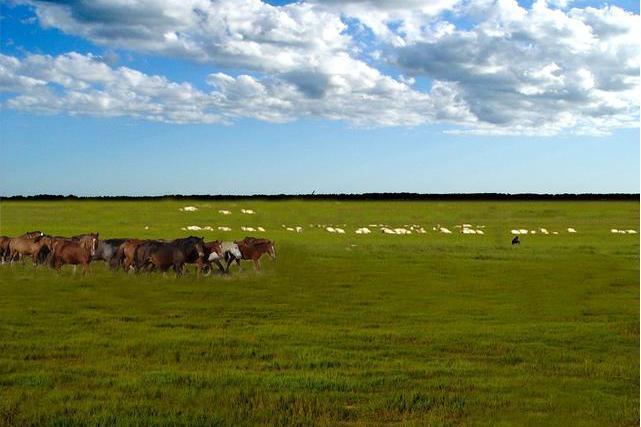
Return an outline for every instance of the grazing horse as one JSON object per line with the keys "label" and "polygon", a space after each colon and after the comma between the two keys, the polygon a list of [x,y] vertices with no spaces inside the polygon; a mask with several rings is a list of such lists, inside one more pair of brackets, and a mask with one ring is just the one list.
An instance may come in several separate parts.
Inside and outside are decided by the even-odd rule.
{"label": "grazing horse", "polygon": [[189,238],[177,239],[170,242],[159,242],[149,245],[149,249],[148,258],[143,261],[152,265],[152,268],[159,268],[163,273],[173,266],[176,276],[180,276],[183,272],[183,267],[186,262],[197,262],[199,267],[199,272],[202,267],[205,255],[204,244],[204,239],[198,237],[190,236]]}
{"label": "grazing horse", "polygon": [[53,254],[54,266],[56,270],[60,271],[62,265],[67,264],[75,265],[82,264],[83,268],[83,273],[87,274],[89,265],[96,250],[99,234],[97,233],[91,233],[79,239],[62,239],[54,241],[53,245]]}
{"label": "grazing horse", "polygon": [[[267,253],[272,259],[276,258],[274,243],[266,239],[249,237],[246,237],[244,240],[234,241],[238,246],[244,260],[253,260],[254,270],[260,270],[260,259],[263,254]],[[240,268],[240,259],[235,259],[239,267]],[[229,266],[233,260],[228,262],[227,269]]]}

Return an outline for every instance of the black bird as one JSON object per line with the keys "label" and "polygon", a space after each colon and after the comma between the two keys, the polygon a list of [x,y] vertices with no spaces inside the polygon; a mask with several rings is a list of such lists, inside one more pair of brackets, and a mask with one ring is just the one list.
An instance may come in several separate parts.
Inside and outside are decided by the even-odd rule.
{"label": "black bird", "polygon": [[520,243],[519,237],[517,236],[516,236],[512,239],[512,243],[513,247],[515,245],[519,245]]}

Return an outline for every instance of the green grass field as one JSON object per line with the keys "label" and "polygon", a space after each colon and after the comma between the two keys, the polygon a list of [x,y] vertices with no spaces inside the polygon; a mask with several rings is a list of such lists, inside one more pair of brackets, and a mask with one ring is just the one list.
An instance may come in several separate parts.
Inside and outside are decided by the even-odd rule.
{"label": "green grass field", "polygon": [[[263,259],[263,271],[255,273],[247,262],[242,273],[198,278],[192,272],[179,279],[157,273],[136,275],[109,272],[102,263],[92,264],[92,273],[84,277],[67,266],[60,275],[44,267],[17,264],[0,266],[0,425],[335,425],[339,424],[482,425],[639,425],[639,235],[610,234],[610,228],[639,229],[639,202],[376,202],[248,201],[217,202],[193,200],[140,202],[42,201],[1,202],[0,234],[15,235],[34,229],[62,236],[99,230],[101,237],[177,237],[192,234],[229,240],[251,234],[276,240],[277,260]],[[354,229],[374,223],[423,225],[429,232],[423,235],[355,235]],[[462,223],[485,225],[485,236],[433,233],[436,223],[451,228]],[[521,247],[510,247],[510,229],[541,227],[560,234],[522,236]],[[184,232],[179,228],[190,225],[231,226],[233,232]],[[346,224],[344,235],[330,234],[309,224]],[[267,233],[242,233],[240,225],[266,227]],[[282,225],[305,227],[299,234],[283,230]],[[178,207],[196,205],[198,212],[179,212]],[[255,209],[256,215],[240,215],[240,208]],[[233,210],[232,216],[217,214],[220,208]]]}

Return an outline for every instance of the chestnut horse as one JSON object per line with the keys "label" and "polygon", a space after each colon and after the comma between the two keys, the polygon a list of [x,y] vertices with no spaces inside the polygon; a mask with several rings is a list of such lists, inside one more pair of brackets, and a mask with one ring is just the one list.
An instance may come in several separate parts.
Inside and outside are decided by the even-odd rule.
{"label": "chestnut horse", "polygon": [[75,265],[82,264],[83,268],[83,273],[87,274],[89,265],[95,252],[99,235],[98,233],[91,233],[77,240],[73,239],[55,241],[53,245],[53,252],[54,266],[59,272],[62,265],[67,264]]}
{"label": "chestnut horse", "polygon": [[125,272],[129,271],[130,267],[134,266],[134,258],[137,246],[147,241],[146,240],[136,239],[127,239],[120,245],[114,257],[115,258],[114,262],[116,265],[121,264]]}
{"label": "chestnut horse", "polygon": [[[266,239],[250,237],[246,237],[242,240],[234,241],[238,246],[244,260],[252,260],[255,271],[261,269],[260,260],[261,256],[266,253],[274,260],[276,257],[274,243]],[[235,260],[240,269],[240,260],[236,258],[237,259],[231,259],[227,261],[227,270],[229,269],[229,265]]]}

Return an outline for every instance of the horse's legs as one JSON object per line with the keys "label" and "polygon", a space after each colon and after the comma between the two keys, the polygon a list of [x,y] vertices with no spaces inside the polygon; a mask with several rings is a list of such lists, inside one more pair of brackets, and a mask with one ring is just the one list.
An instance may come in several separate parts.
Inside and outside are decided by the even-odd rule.
{"label": "horse's legs", "polygon": [[54,261],[54,268],[58,271],[56,272],[60,272],[61,270],[62,263],[62,259],[60,257],[56,257]]}
{"label": "horse's legs", "polygon": [[224,273],[226,272],[220,261],[216,259],[216,260],[212,261],[217,264],[218,268],[220,273]]}
{"label": "horse's legs", "polygon": [[77,264],[73,264],[73,273],[75,276],[77,268]]}
{"label": "horse's legs", "polygon": [[180,277],[182,274],[182,270],[183,266],[181,262],[177,261],[176,260],[173,265],[176,275],[176,277]]}

